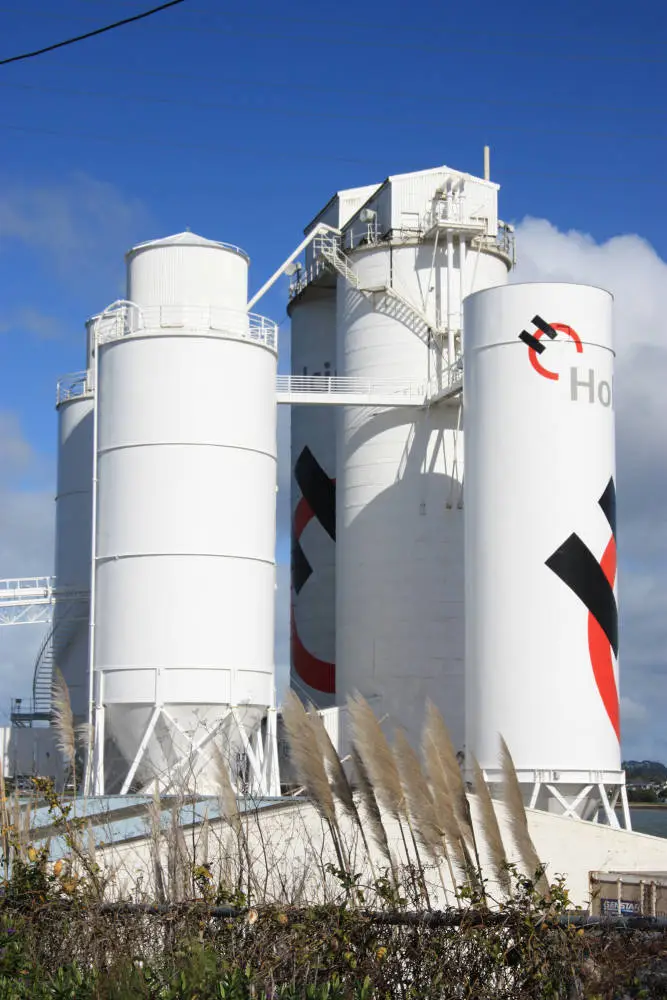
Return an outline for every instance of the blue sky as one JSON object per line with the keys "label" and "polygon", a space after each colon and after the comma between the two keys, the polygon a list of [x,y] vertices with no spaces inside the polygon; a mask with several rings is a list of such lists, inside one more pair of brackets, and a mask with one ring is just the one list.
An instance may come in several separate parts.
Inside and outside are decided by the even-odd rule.
{"label": "blue sky", "polygon": [[[459,169],[480,172],[483,144],[492,146],[492,178],[501,183],[501,217],[519,223],[527,217],[549,221],[522,233],[532,275],[597,274],[627,289],[627,324],[652,324],[651,348],[661,346],[662,261],[667,257],[664,96],[667,92],[666,9],[654,0],[639,0],[631,9],[618,3],[502,4],[379,3],[326,5],[252,3],[234,7],[208,0],[188,0],[165,13],[63,50],[0,68],[0,283],[0,411],[4,412],[0,500],[5,497],[5,547],[0,539],[0,577],[50,569],[48,516],[38,504],[53,492],[55,426],[52,396],[57,375],[83,367],[83,320],[123,293],[123,253],[132,243],[185,229],[242,245],[252,257],[251,285],[257,288],[298,241],[302,228],[334,191],[444,162]],[[25,0],[0,7],[0,58],[36,48],[146,9],[138,0]],[[626,551],[627,571],[636,581],[637,616],[628,625],[631,636],[655,627],[667,589],[655,557],[638,543]],[[650,706],[653,681],[646,680],[644,694],[628,712],[632,752],[663,752]],[[19,661],[34,638],[0,635],[0,662],[14,687],[0,686],[2,698],[29,686],[30,665]],[[640,473],[631,473],[638,533],[649,513],[640,500],[661,487],[649,472],[663,457],[657,440]],[[262,303],[262,311],[283,321],[287,288],[281,283]],[[642,676],[654,678],[662,668],[659,633]],[[281,369],[288,368],[288,325],[284,323]],[[656,603],[655,617],[645,621],[649,599],[640,598],[641,585]],[[282,529],[279,556],[286,557],[286,532]],[[571,230],[591,237],[581,247]],[[646,261],[635,283],[632,267]],[[619,245],[613,237],[641,238]],[[659,501],[652,516],[665,519]]]}

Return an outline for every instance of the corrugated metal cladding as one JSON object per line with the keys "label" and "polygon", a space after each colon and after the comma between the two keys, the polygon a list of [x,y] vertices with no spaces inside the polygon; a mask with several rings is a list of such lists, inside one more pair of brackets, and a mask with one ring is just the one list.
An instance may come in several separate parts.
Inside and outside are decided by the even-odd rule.
{"label": "corrugated metal cladding", "polygon": [[391,196],[391,225],[392,229],[410,228],[421,220],[432,207],[435,190],[450,180],[454,182],[464,181],[464,206],[467,219],[472,216],[488,220],[488,234],[495,236],[497,229],[497,186],[471,178],[466,175],[445,168],[436,172],[429,172],[421,174],[409,174],[392,179],[390,186]]}
{"label": "corrugated metal cladding", "polygon": [[[366,202],[378,185],[369,185],[363,187],[345,190],[338,192],[325,207],[306,228],[303,232],[308,233],[319,223],[323,223],[338,229],[342,228],[361,205]],[[305,250],[305,260],[306,268],[310,267],[313,262],[315,251],[311,243]]]}
{"label": "corrugated metal cladding", "polygon": [[246,311],[248,259],[240,252],[209,241],[199,243],[171,242],[165,240],[139,247],[128,254],[127,296],[131,300],[145,307],[178,305],[185,306],[220,307],[230,310]]}

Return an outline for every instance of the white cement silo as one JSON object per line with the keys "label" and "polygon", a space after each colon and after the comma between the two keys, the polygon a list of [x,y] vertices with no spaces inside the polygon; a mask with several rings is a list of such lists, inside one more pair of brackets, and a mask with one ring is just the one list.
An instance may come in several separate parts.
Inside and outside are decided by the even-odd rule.
{"label": "white cement silo", "polygon": [[498,733],[507,741],[530,805],[589,818],[602,806],[608,822],[616,823],[611,805],[623,790],[620,753],[617,640],[612,312],[612,297],[604,290],[580,285],[535,283],[488,290],[469,297],[465,303],[466,519],[467,749],[475,755],[491,781],[498,781]]}
{"label": "white cement silo", "polygon": [[75,717],[79,720],[87,719],[89,707],[89,682],[88,661],[89,639],[89,596],[91,580],[92,540],[92,502],[94,407],[91,373],[84,372],[65,377],[59,381],[57,398],[58,432],[55,552],[56,595],[50,651],[53,664],[59,668],[67,684]]}
{"label": "white cement silo", "polygon": [[[335,696],[335,483],[336,472],[335,409],[330,406],[294,406],[291,414],[292,512],[291,590],[291,686],[303,698],[321,708],[332,706]],[[290,305],[292,371],[297,377],[334,376],[336,360],[336,288],[316,286],[305,289]]]}
{"label": "white cement silo", "polygon": [[125,309],[125,328],[100,344],[97,446],[97,499],[94,658],[98,704],[104,708],[107,786],[129,788],[158,776],[164,788],[177,776],[202,791],[211,790],[205,748],[212,738],[227,743],[231,764],[242,751],[260,767],[257,739],[267,708],[274,705],[274,654],[276,435],[276,325],[246,313],[248,258],[236,248],[188,234],[140,246],[128,254],[128,292],[135,304]]}
{"label": "white cement silo", "polygon": [[[336,645],[337,701],[356,690],[373,699],[378,715],[388,717],[387,726],[403,725],[414,744],[419,743],[427,697],[441,709],[458,751],[464,742],[464,607],[462,491],[463,461],[460,404],[457,400],[422,409],[344,408],[340,411],[337,460]],[[437,383],[446,368],[448,347],[459,353],[461,297],[473,288],[505,283],[510,263],[486,234],[496,232],[496,186],[471,178],[466,179],[469,210],[486,198],[483,224],[463,207],[455,220],[450,200],[453,230],[439,229],[434,203],[459,175],[445,169],[389,179],[367,205],[362,218],[352,219],[342,241],[355,278],[338,281],[338,376]]]}
{"label": "white cement silo", "polygon": [[[304,700],[322,708],[333,706],[336,694],[335,645],[336,429],[336,414],[331,405],[292,406],[291,414],[291,501],[292,523],[291,576],[291,686]],[[320,260],[314,243],[305,249],[305,269],[298,269],[290,291],[291,299],[288,311],[291,322],[291,371],[296,379],[336,377],[336,293],[337,275]],[[336,192],[303,232],[310,235],[319,223],[339,230],[378,188],[376,184]],[[306,380],[302,385],[307,389],[311,386]]]}

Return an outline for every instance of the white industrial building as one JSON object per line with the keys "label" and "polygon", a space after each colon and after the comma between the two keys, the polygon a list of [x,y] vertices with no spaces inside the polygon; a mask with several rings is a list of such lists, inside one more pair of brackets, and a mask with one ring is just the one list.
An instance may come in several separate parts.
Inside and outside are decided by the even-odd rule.
{"label": "white industrial building", "polygon": [[[597,819],[612,826],[629,823],[619,744],[612,381],[611,302],[607,292],[575,285],[507,285],[514,262],[513,229],[498,219],[498,184],[444,166],[337,193],[305,228],[305,238],[253,298],[248,298],[248,257],[241,249],[187,232],[136,246],[127,255],[127,296],[87,323],[87,368],[58,385],[59,452],[56,515],[56,579],[2,581],[0,619],[5,624],[52,619],[36,665],[32,703],[15,704],[5,766],[20,771],[47,769],[39,726],[48,721],[53,663],[66,678],[76,716],[94,727],[93,747],[86,760],[86,791],[100,795],[189,786],[209,793],[212,743],[224,747],[235,783],[267,797],[280,794],[274,640],[277,405],[292,407],[292,687],[324,711],[330,732],[345,750],[345,698],[358,689],[391,729],[400,724],[417,745],[427,698],[439,706],[458,750],[476,753],[491,783],[497,780],[497,734],[502,731],[514,755],[528,805],[572,819]],[[290,276],[292,375],[277,376],[278,326],[254,312],[256,302],[284,273]]]}

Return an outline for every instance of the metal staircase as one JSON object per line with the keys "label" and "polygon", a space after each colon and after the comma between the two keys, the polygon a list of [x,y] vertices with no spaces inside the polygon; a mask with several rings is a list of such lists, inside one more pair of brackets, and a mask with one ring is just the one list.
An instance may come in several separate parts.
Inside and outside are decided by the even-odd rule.
{"label": "metal staircase", "polygon": [[314,242],[314,251],[328,266],[340,275],[353,287],[363,293],[384,295],[394,300],[415,316],[424,326],[435,334],[441,334],[445,331],[438,330],[433,322],[422,312],[405,296],[393,286],[384,285],[373,287],[361,287],[359,277],[348,257],[341,249],[339,237],[327,233],[317,238]]}
{"label": "metal staircase", "polygon": [[340,238],[332,234],[327,233],[321,235],[316,238],[313,245],[315,254],[323,259],[331,268],[342,276],[350,284],[359,290],[360,285],[359,278],[347,255],[343,252],[340,246]]}
{"label": "metal staircase", "polygon": [[12,704],[11,721],[18,725],[28,725],[35,721],[49,721],[51,713],[51,706],[53,675],[53,668],[58,665],[64,655],[70,648],[82,629],[88,627],[89,601],[87,597],[79,597],[66,600],[66,607],[49,630],[38,652],[35,663],[32,690],[32,700],[26,705],[19,699],[15,699]]}

